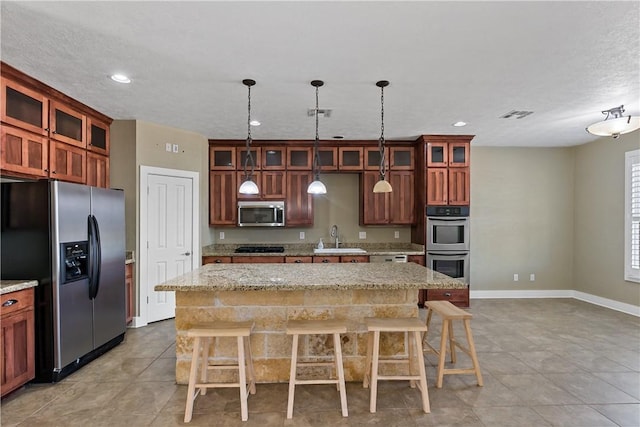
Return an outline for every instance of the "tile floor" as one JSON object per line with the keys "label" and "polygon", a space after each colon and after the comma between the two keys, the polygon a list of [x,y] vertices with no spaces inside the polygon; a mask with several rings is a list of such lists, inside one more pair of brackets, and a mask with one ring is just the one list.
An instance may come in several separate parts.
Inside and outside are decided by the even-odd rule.
{"label": "tile floor", "polygon": [[[337,393],[334,386],[297,386],[293,420],[286,420],[287,384],[258,384],[257,391],[249,400],[249,420],[243,423],[240,419],[237,389],[219,389],[197,399],[192,426],[428,426],[577,426],[640,426],[640,319],[573,299],[527,299],[523,300],[472,300],[472,326],[485,385],[478,388],[473,375],[446,375],[443,389],[434,388],[436,358],[430,354],[425,356],[432,414],[422,414],[418,390],[409,388],[406,382],[380,382],[377,412],[371,415],[368,410],[369,393],[358,383],[348,383],[349,418],[341,418]],[[28,385],[3,400],[0,409],[2,426],[129,426],[177,426],[182,424],[187,387],[174,384],[174,322],[169,320],[138,329],[129,329],[124,343],[59,383]],[[440,325],[433,322],[430,341],[435,344]],[[458,366],[469,360],[461,353]]]}

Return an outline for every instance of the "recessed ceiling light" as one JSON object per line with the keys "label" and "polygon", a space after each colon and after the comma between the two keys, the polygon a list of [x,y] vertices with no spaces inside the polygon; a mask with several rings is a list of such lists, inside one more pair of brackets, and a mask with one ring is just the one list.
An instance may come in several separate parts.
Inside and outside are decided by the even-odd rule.
{"label": "recessed ceiling light", "polygon": [[457,127],[462,127],[467,125],[467,123],[463,121],[460,121],[453,123],[452,126]]}
{"label": "recessed ceiling light", "polygon": [[129,83],[132,81],[126,75],[122,74],[113,74],[112,76],[111,74],[111,79],[119,83]]}
{"label": "recessed ceiling light", "polygon": [[262,124],[257,120],[251,120],[249,124],[252,126],[259,126]]}

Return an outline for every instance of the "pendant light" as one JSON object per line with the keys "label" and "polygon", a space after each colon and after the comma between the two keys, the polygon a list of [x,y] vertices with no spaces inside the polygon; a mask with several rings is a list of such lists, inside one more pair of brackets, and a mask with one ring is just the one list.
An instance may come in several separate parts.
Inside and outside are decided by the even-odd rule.
{"label": "pendant light", "polygon": [[376,86],[380,87],[381,91],[381,135],[378,141],[378,145],[380,158],[380,169],[379,167],[380,178],[373,188],[373,193],[387,193],[392,192],[392,188],[389,182],[385,180],[385,150],[384,127],[384,87],[388,86],[389,82],[385,80],[381,80],[376,83]]}
{"label": "pendant light", "polygon": [[625,111],[622,104],[621,106],[602,111],[602,113],[606,115],[605,120],[593,124],[587,127],[586,130],[593,135],[602,136],[612,136],[613,138],[617,138],[622,134],[630,133],[640,128],[640,116],[623,116]]}
{"label": "pendant light", "polygon": [[[248,115],[247,124],[246,153],[244,164],[245,181],[241,185],[238,193],[252,195],[259,194],[259,189],[257,185],[253,180],[253,174],[255,167],[253,156],[251,152],[251,145],[252,141],[251,134],[251,87],[256,84],[255,80],[249,79],[245,79],[241,82],[248,87]],[[250,170],[247,168],[250,164]]]}
{"label": "pendant light", "polygon": [[316,106],[315,107],[315,139],[314,143],[313,166],[313,170],[314,180],[309,185],[307,189],[307,193],[312,194],[327,194],[326,186],[321,182],[319,177],[320,161],[318,151],[319,140],[318,125],[318,113],[319,109],[318,104],[318,88],[323,86],[324,82],[320,80],[311,80],[311,85],[315,87]]}

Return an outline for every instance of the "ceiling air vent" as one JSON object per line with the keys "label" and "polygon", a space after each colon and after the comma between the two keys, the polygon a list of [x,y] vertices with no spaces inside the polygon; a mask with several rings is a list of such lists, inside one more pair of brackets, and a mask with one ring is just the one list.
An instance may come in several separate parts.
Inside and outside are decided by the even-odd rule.
{"label": "ceiling air vent", "polygon": [[[327,118],[331,116],[332,110],[330,109],[318,109],[318,115]],[[309,109],[308,110],[308,116],[313,117],[315,114],[315,109],[311,108]]]}
{"label": "ceiling air vent", "polygon": [[500,118],[504,118],[506,119],[514,117],[517,119],[521,119],[533,114],[533,111],[523,111],[513,110],[509,112],[500,117]]}

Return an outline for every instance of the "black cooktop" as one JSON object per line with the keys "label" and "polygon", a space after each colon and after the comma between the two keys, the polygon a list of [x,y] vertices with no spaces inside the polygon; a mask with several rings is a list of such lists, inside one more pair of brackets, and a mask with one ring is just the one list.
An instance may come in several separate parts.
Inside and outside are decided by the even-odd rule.
{"label": "black cooktop", "polygon": [[284,253],[284,246],[241,246],[235,249],[235,253]]}

